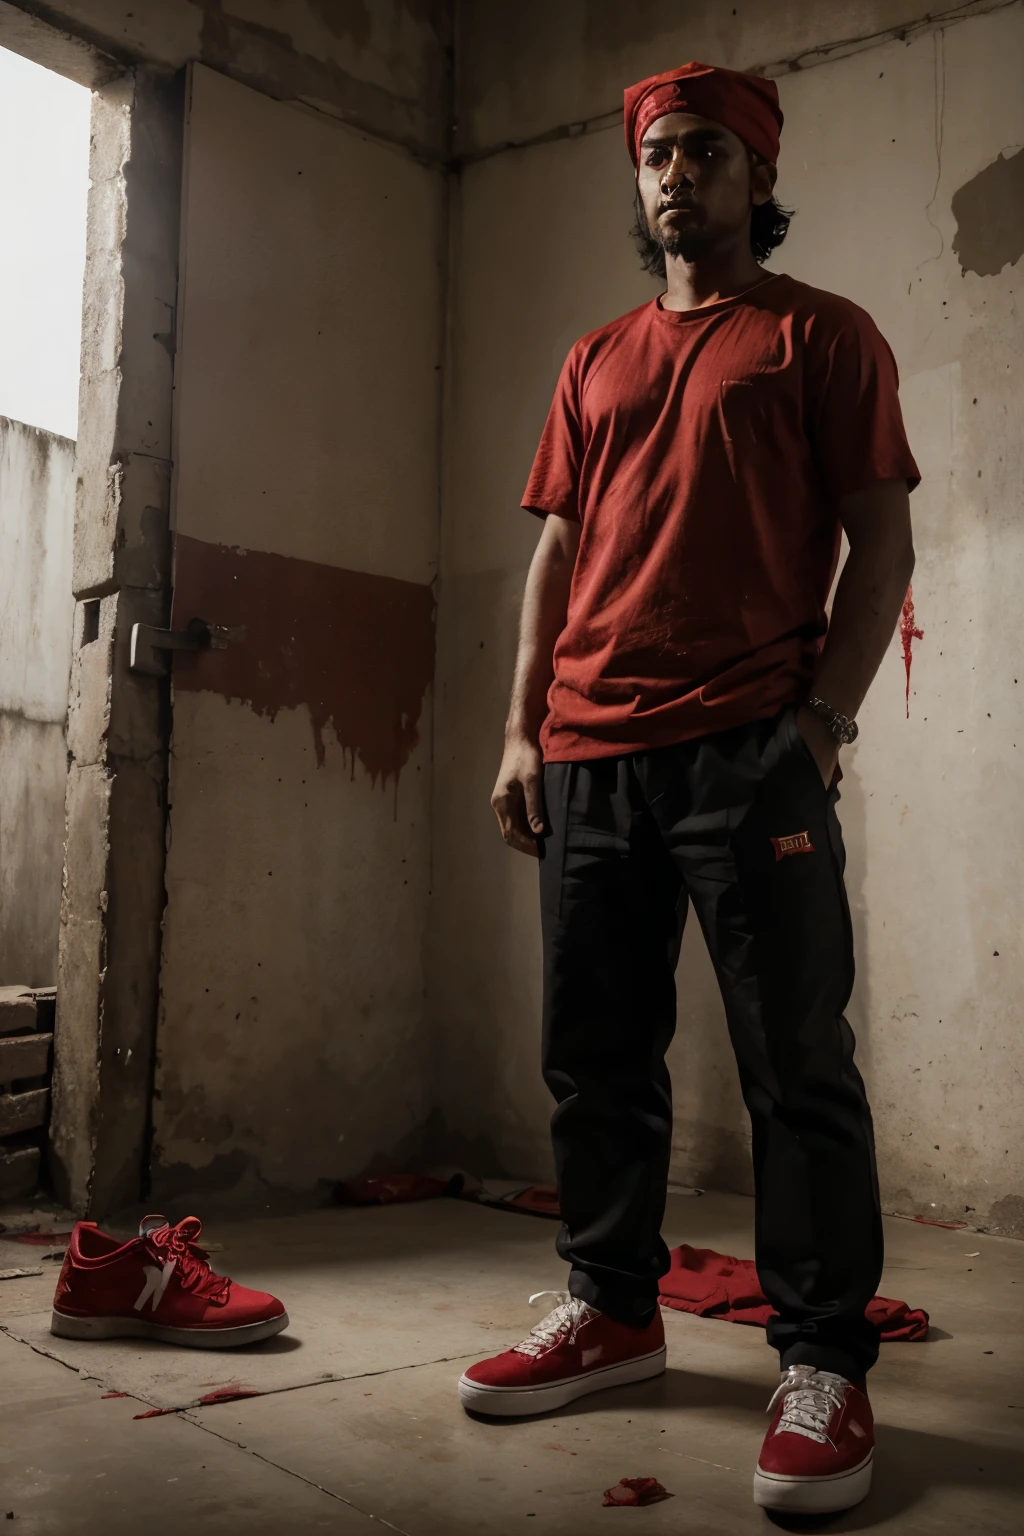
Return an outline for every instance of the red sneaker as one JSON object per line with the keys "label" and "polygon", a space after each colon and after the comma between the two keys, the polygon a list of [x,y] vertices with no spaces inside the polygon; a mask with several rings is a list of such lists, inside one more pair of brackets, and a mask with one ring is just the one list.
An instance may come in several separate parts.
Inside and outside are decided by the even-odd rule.
{"label": "red sneaker", "polygon": [[494,1416],[523,1416],[551,1411],[581,1396],[607,1387],[644,1380],[664,1372],[666,1355],[663,1323],[660,1308],[647,1328],[639,1329],[617,1322],[564,1291],[542,1292],[530,1298],[531,1304],[543,1297],[556,1297],[556,1308],[515,1347],[470,1367],[459,1380],[459,1394],[463,1407]]}
{"label": "red sneaker", "polygon": [[874,1449],[873,1417],[867,1395],[842,1376],[805,1365],[790,1366],[768,1408],[777,1410],[764,1442],[754,1478],[754,1502],[761,1507],[785,1512],[819,1514],[845,1511],[865,1498],[870,1489]]}
{"label": "red sneaker", "polygon": [[202,1222],[190,1215],[172,1228],[164,1217],[153,1215],[142,1220],[138,1238],[122,1243],[99,1230],[94,1222],[75,1223],[54,1297],[50,1332],[61,1337],[79,1339],[147,1337],[196,1348],[221,1348],[257,1342],[277,1333],[289,1325],[284,1305],[270,1294],[248,1289],[212,1271],[206,1252],[196,1244]]}

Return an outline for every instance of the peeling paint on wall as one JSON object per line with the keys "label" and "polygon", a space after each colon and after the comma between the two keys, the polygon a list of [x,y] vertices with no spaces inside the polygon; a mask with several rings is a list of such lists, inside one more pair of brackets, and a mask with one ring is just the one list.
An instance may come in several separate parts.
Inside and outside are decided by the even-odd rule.
{"label": "peeling paint on wall", "polygon": [[1015,264],[1024,252],[1024,148],[1011,155],[1002,154],[962,186],[952,197],[951,206],[957,222],[957,230],[953,240],[953,249],[964,272],[972,271],[981,276],[995,276],[1006,266]]}
{"label": "peeling paint on wall", "polygon": [[1024,1195],[1010,1194],[993,1203],[990,1210],[988,1220],[982,1225],[982,1229],[1001,1235],[1018,1238],[1024,1238]]}
{"label": "peeling paint on wall", "polygon": [[256,713],[274,718],[279,710],[309,707],[319,766],[324,762],[324,732],[330,724],[354,768],[357,756],[375,782],[397,777],[419,741],[418,727],[424,696],[433,676],[435,598],[430,586],[259,551],[231,548],[179,535],[175,542],[174,628],[184,628],[194,616],[213,624],[245,627],[245,638],[225,648],[175,658],[174,689],[207,690],[248,703]]}

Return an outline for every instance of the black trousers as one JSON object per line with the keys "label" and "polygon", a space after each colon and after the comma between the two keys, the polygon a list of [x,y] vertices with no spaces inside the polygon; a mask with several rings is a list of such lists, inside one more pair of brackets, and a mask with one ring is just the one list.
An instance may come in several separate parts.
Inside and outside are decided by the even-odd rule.
{"label": "black trousers", "polygon": [[881,1275],[883,1244],[871,1117],[845,1013],[853,982],[852,931],[843,881],[845,857],[835,806],[839,790],[827,789],[789,710],[780,716],[666,748],[596,761],[545,765],[544,782],[548,828],[539,865],[545,963],[544,1076],[557,1102],[552,1128],[563,1223],[557,1250],[571,1264],[570,1292],[622,1322],[644,1325],[653,1316],[669,1253],[661,1236],[671,1144],[671,1085],[664,1058],[675,1029],[675,972],[688,905],[692,901],[716,970],[752,1130],[756,1263],[762,1288],[778,1314],[767,1331],[784,1367],[801,1362],[857,1379],[875,1362],[879,1337],[864,1315]]}

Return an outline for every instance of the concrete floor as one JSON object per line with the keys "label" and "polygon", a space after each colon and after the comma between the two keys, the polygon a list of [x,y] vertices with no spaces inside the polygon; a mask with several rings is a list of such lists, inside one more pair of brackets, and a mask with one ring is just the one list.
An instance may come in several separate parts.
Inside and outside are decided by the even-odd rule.
{"label": "concrete floor", "polygon": [[[526,1306],[529,1292],[565,1283],[550,1222],[446,1200],[390,1209],[324,1211],[263,1221],[220,1221],[206,1234],[219,1244],[214,1266],[283,1296],[292,1316],[290,1332],[245,1353],[182,1351],[157,1344],[79,1344],[52,1339],[46,1328],[57,1265],[35,1250],[0,1240],[0,1268],[35,1265],[46,1273],[0,1284],[0,1519],[12,1511],[11,1533],[79,1536],[333,1533],[397,1530],[411,1536],[505,1536],[521,1528],[537,1536],[589,1536],[617,1525],[696,1536],[738,1536],[770,1526],[750,1500],[750,1480],[775,1375],[761,1331],[667,1312],[669,1371],[655,1382],[607,1391],[549,1419],[496,1424],[468,1419],[454,1394],[464,1364],[516,1341],[539,1317]],[[931,1311],[935,1336],[926,1344],[886,1344],[871,1386],[880,1439],[875,1489],[864,1506],[839,1519],[791,1524],[798,1530],[1018,1534],[1024,1527],[1024,1244],[891,1220],[884,1290]],[[751,1203],[737,1196],[672,1197],[665,1236],[742,1255],[750,1251]],[[624,1476],[658,1476],[674,1497],[628,1514],[601,1508],[601,1491]],[[266,1395],[202,1408],[197,1399],[223,1385],[256,1390]],[[180,1411],[151,1419],[134,1418],[154,1405]]]}

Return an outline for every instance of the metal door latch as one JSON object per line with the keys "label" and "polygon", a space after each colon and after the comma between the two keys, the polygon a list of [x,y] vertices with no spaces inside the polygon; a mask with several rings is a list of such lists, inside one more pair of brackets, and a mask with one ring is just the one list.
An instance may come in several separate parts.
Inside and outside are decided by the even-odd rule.
{"label": "metal door latch", "polygon": [[222,626],[209,623],[203,619],[193,618],[183,631],[167,630],[141,623],[133,624],[131,635],[130,668],[133,672],[162,677],[169,674],[172,652],[195,652],[208,649],[226,649],[229,644],[244,641],[246,632],[245,626]]}

